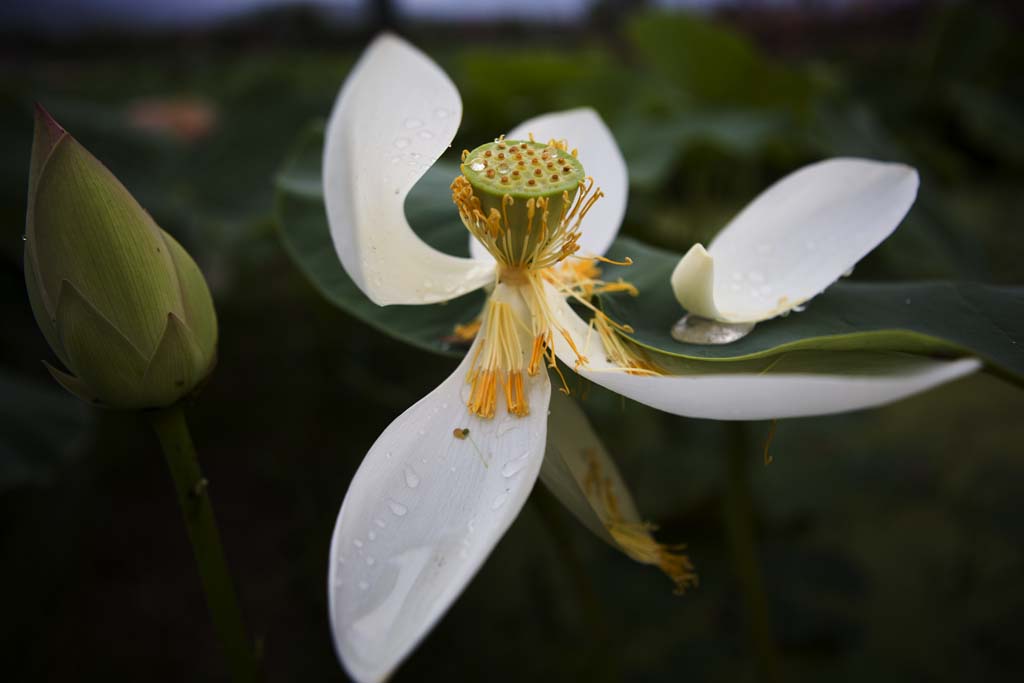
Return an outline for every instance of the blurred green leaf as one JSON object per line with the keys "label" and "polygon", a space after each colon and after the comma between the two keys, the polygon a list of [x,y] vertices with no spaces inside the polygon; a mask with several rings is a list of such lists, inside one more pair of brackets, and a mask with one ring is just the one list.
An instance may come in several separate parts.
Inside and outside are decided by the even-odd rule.
{"label": "blurred green leaf", "polygon": [[800,111],[809,103],[813,90],[810,81],[800,73],[778,64],[764,56],[741,34],[691,15],[676,13],[651,13],[639,16],[630,23],[628,31],[633,46],[657,69],[674,82],[683,91],[690,94],[698,105],[737,105],[777,107]]}
{"label": "blurred green leaf", "polygon": [[[481,311],[484,299],[482,292],[475,292],[443,304],[414,306],[400,305],[381,307],[370,301],[356,286],[342,268],[331,239],[324,208],[320,179],[321,158],[323,143],[323,126],[319,123],[307,130],[277,176],[277,206],[280,236],[288,253],[317,290],[336,306],[385,333],[423,349],[451,356],[461,356],[464,349],[453,347],[449,340],[455,324],[471,322]],[[412,191],[406,201],[406,211],[415,230],[429,244],[448,253],[467,255],[468,234],[460,222],[450,198],[449,182],[459,173],[454,165],[439,163],[434,166]]]}
{"label": "blurred green leaf", "polygon": [[667,120],[629,118],[615,128],[615,135],[628,164],[631,185],[635,187],[655,188],[662,184],[683,152],[697,143],[708,143],[737,154],[751,155],[760,150],[784,128],[786,119],[774,112],[743,110],[724,110],[681,113]]}
{"label": "blurred green leaf", "polygon": [[631,281],[640,291],[638,298],[621,295],[603,297],[602,302],[614,319],[634,327],[633,339],[645,347],[678,357],[724,361],[747,360],[795,350],[858,351],[878,351],[946,355],[975,355],[985,360],[992,370],[1019,382],[1024,381],[1024,287],[999,287],[968,283],[936,282],[912,283],[875,283],[839,282],[811,301],[804,312],[761,322],[748,336],[732,344],[717,346],[684,344],[670,337],[671,326],[684,314],[669,285],[670,276],[681,256],[620,236],[608,254],[611,259],[633,258],[634,267],[610,266],[604,275],[610,282],[620,277]]}

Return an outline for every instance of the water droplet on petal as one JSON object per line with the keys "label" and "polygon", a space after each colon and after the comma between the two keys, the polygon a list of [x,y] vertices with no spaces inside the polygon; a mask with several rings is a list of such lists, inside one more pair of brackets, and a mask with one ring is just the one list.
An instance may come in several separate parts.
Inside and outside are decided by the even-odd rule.
{"label": "water droplet on petal", "polygon": [[366,565],[371,566],[375,564],[375,559],[372,557],[367,557],[366,560]]}
{"label": "water droplet on petal", "polygon": [[433,138],[434,136],[432,132],[426,129],[419,131],[418,135],[421,139],[428,140]]}
{"label": "water droplet on petal", "polygon": [[513,477],[525,468],[529,461],[529,457],[530,453],[527,452],[516,458],[505,463],[501,471],[503,476],[507,478]]}
{"label": "water droplet on petal", "polygon": [[449,115],[449,110],[442,108],[437,108],[434,112],[434,116],[441,119],[447,118]]}
{"label": "water droplet on petal", "polygon": [[400,517],[405,515],[409,511],[406,507],[396,501],[391,500],[387,502],[389,508],[393,514]]}
{"label": "water droplet on petal", "polygon": [[404,471],[405,481],[407,486],[411,489],[415,489],[420,484],[420,479],[418,475],[410,468],[406,467]]}
{"label": "water droplet on petal", "polygon": [[506,490],[506,491],[498,495],[491,504],[492,510],[497,510],[503,506],[507,501],[510,493]]}
{"label": "water droplet on petal", "polygon": [[374,522],[377,526],[381,528],[385,528],[386,527],[386,523],[384,520],[380,519],[375,519]]}
{"label": "water droplet on petal", "polygon": [[362,548],[364,544],[361,540],[357,539],[356,538],[353,542],[353,544],[358,548]]}
{"label": "water droplet on petal", "polygon": [[800,313],[806,310],[807,306],[805,305],[797,305],[792,308],[792,311],[796,313]]}
{"label": "water droplet on petal", "polygon": [[364,581],[360,581],[358,585],[360,589],[366,591],[369,587],[369,586],[368,582]]}
{"label": "water droplet on petal", "polygon": [[764,278],[763,274],[759,271],[754,270],[749,272],[747,276],[751,282],[758,283],[763,282]]}
{"label": "water droplet on petal", "polygon": [[368,539],[373,542],[376,538],[376,532],[375,532],[371,530],[371,531],[368,532]]}
{"label": "water droplet on petal", "polygon": [[417,128],[423,125],[423,122],[417,119],[413,118],[406,119],[404,124],[407,129],[412,129]]}
{"label": "water droplet on petal", "polygon": [[399,137],[394,140],[394,146],[399,149],[407,148],[411,141],[408,139],[410,138],[403,137]]}
{"label": "water droplet on petal", "polygon": [[853,266],[850,267],[850,268],[843,272],[841,277],[849,277],[853,274],[854,270]]}

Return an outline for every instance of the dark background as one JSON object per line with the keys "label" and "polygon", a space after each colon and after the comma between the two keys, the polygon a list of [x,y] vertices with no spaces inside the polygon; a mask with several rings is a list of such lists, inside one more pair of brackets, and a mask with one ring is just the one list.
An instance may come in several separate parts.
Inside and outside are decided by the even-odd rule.
{"label": "dark background", "polygon": [[[154,439],[137,416],[93,411],[52,384],[38,360],[51,357],[26,305],[21,263],[33,101],[38,101],[117,174],[162,226],[188,247],[207,274],[219,310],[220,366],[189,414],[250,628],[261,640],[269,680],[345,680],[330,646],[325,594],[328,543],[342,495],[362,456],[390,420],[445,378],[455,364],[387,338],[323,302],[287,259],[275,233],[273,175],[308,121],[325,116],[350,64],[381,25],[397,29],[441,62],[462,91],[465,119],[453,148],[471,147],[540,112],[590,103],[608,120],[628,159],[632,184],[625,233],[680,251],[709,237],[766,184],[807,162],[844,153],[913,163],[923,176],[920,197],[898,233],[857,267],[856,280],[941,278],[1021,284],[1024,147],[1024,45],[1017,3],[899,2],[523,3],[515,14],[411,11],[415,3],[273,4],[216,17],[187,15],[189,4],[48,1],[0,9],[0,355],[0,653],[4,680],[225,680],[169,478]],[[725,519],[736,491],[750,513],[782,680],[1002,680],[1023,674],[1024,534],[1019,501],[1024,490],[1024,393],[991,375],[978,375],[892,406],[846,416],[782,421],[771,446],[772,465],[761,459],[770,424],[732,425],[667,416],[593,387],[584,405],[662,540],[687,543],[702,585],[681,598],[657,571],[631,562],[591,536],[540,486],[469,589],[393,680],[751,681],[764,678],[764,663],[748,635],[749,616]],[[663,4],[699,5],[700,15],[656,7]]]}

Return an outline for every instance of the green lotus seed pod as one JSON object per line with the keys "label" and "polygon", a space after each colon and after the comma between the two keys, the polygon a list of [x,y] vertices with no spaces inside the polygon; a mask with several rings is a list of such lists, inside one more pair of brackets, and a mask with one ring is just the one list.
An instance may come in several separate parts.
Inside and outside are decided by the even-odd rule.
{"label": "green lotus seed pod", "polygon": [[119,409],[138,409],[167,406],[194,391],[212,370],[216,359],[217,325],[212,299],[204,278],[193,260],[175,240],[162,231],[113,174],[73,138],[42,108],[38,106],[30,169],[25,241],[25,278],[31,307],[45,338],[68,372],[46,365],[54,377],[69,391],[88,401]]}
{"label": "green lotus seed pod", "polygon": [[549,267],[572,253],[578,236],[578,224],[590,196],[583,167],[574,154],[569,152],[564,144],[554,141],[544,144],[532,141],[517,141],[500,138],[464,154],[460,177],[453,183],[453,197],[465,225],[506,269],[532,270]]}

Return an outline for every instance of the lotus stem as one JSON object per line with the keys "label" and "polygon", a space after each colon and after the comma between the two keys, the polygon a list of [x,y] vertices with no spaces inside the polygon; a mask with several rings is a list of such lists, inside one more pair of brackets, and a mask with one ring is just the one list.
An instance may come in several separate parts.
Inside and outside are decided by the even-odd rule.
{"label": "lotus stem", "polygon": [[739,582],[747,619],[749,637],[755,653],[759,680],[769,683],[776,683],[782,680],[781,659],[772,633],[768,604],[761,569],[756,550],[754,531],[754,514],[747,463],[750,454],[746,423],[738,422],[728,426],[729,440],[726,488],[723,503],[723,516],[733,557],[735,572]]}
{"label": "lotus stem", "polygon": [[228,569],[208,490],[208,483],[202,474],[181,405],[174,405],[147,414],[160,443],[173,479],[188,536],[192,546],[210,615],[234,683],[251,683],[259,678],[259,669],[252,642],[247,635],[233,584]]}

